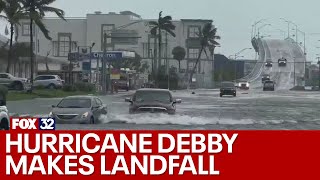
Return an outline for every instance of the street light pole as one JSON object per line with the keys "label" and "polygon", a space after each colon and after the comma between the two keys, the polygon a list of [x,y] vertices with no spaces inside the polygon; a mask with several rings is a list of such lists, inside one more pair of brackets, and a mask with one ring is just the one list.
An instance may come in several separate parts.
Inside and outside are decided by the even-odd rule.
{"label": "street light pole", "polygon": [[318,80],[319,81],[318,88],[319,92],[320,90],[320,57],[317,57],[318,61],[318,69],[319,67],[318,76]]}
{"label": "street light pole", "polygon": [[105,59],[106,55],[105,57],[107,46],[106,48],[107,35],[108,34],[104,33],[103,48],[104,46],[103,50],[102,65],[102,94],[105,95],[107,94],[106,83],[106,57]]}
{"label": "street light pole", "polygon": [[258,21],[253,24],[254,34],[254,38],[256,35],[256,29],[257,31],[256,27],[258,24],[266,20],[267,19],[262,19]]}
{"label": "street light pole", "polygon": [[235,62],[234,60],[235,66],[235,82],[237,79],[237,62],[236,64],[237,60],[236,62],[237,58],[238,57],[240,56],[237,56],[243,52],[243,51],[248,50],[253,48],[245,48],[243,49],[237,53],[236,52],[234,56],[235,58]]}
{"label": "street light pole", "polygon": [[290,38],[290,21],[287,20],[283,18],[279,18],[282,20],[286,22],[288,26],[288,38]]}
{"label": "street light pole", "polygon": [[267,26],[271,26],[271,24],[265,24],[263,25],[258,28],[258,38],[260,38],[260,29],[261,29]]}

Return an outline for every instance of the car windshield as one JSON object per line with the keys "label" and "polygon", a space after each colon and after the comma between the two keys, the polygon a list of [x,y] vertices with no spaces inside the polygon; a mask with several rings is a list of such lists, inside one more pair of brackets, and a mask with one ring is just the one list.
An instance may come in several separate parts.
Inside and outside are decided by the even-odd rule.
{"label": "car windshield", "polygon": [[225,82],[221,84],[221,87],[229,88],[234,87],[234,84],[230,82]]}
{"label": "car windshield", "polygon": [[172,100],[171,96],[169,92],[161,91],[137,91],[134,97],[134,101],[139,102],[155,102],[170,103]]}
{"label": "car windshield", "polygon": [[59,108],[90,108],[91,106],[91,101],[90,99],[80,98],[71,98],[69,99],[65,99],[61,100],[61,102],[56,106]]}

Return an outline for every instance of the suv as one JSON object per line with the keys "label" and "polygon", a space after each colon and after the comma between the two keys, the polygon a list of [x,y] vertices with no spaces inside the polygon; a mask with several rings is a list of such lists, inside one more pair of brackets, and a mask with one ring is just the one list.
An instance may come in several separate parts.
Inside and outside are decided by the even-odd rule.
{"label": "suv", "polygon": [[273,66],[272,61],[267,61],[265,64],[265,65],[267,68],[271,68]]}
{"label": "suv", "polygon": [[263,87],[263,91],[274,91],[275,89],[275,82],[268,80],[269,81],[265,81]]}
{"label": "suv", "polygon": [[222,82],[221,84],[220,93],[220,97],[224,96],[225,95],[234,95],[232,96],[236,97],[236,90],[235,86],[233,82]]}
{"label": "suv", "polygon": [[4,85],[6,86],[10,89],[19,90],[30,90],[31,88],[31,84],[29,80],[25,78],[21,78],[15,77],[12,75],[8,73],[0,73],[0,85]]}
{"label": "suv", "polygon": [[47,88],[52,89],[62,88],[64,83],[64,81],[57,75],[40,75],[36,77],[34,81],[34,85],[32,86],[37,87],[42,86]]}
{"label": "suv", "polygon": [[239,82],[238,86],[236,86],[240,89],[245,90],[249,90],[249,86],[250,86],[249,82],[243,81],[244,82]]}

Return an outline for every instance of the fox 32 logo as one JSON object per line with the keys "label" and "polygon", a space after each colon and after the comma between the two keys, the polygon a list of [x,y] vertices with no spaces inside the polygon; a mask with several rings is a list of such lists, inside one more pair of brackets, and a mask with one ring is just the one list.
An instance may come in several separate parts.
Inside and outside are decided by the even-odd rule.
{"label": "fox 32 logo", "polygon": [[10,129],[13,130],[55,130],[55,119],[53,118],[11,118],[11,122]]}

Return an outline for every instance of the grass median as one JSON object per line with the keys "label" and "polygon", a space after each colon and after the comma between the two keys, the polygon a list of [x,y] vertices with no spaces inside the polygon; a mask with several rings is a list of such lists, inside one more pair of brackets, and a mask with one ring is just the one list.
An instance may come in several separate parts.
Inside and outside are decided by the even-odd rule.
{"label": "grass median", "polygon": [[9,91],[7,95],[7,101],[16,101],[32,99],[39,98],[58,98],[77,95],[82,95],[95,94],[95,92],[89,93],[91,92],[76,91],[72,91],[54,90],[42,89],[40,90],[33,90],[33,92],[23,92],[13,91]]}

